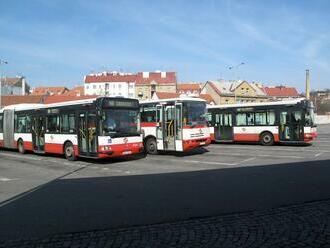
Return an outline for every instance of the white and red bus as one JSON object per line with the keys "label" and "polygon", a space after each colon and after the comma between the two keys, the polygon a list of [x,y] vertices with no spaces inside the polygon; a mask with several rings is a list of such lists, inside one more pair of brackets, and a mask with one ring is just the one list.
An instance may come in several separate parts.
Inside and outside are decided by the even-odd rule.
{"label": "white and red bus", "polygon": [[141,120],[141,128],[144,135],[144,143],[146,152],[152,154],[157,154],[158,151],[178,151],[183,152],[202,146],[208,145],[211,141],[209,131],[205,117],[206,111],[206,103],[204,100],[197,98],[178,98],[176,99],[169,99],[159,100],[140,102]]}
{"label": "white and red bus", "polygon": [[20,153],[25,153],[25,151],[32,151],[36,153],[45,153],[64,154],[68,160],[74,160],[78,157],[101,158],[125,156],[131,154],[135,154],[143,152],[143,145],[139,119],[140,117],[138,100],[133,99],[119,98],[99,97],[97,98],[50,104],[21,104],[8,106],[0,110],[0,147],[18,149]]}
{"label": "white and red bus", "polygon": [[208,106],[208,119],[210,126],[210,130],[212,141],[221,142],[258,142],[264,145],[272,145],[275,143],[303,143],[310,142],[317,137],[317,132],[314,120],[314,110],[312,102],[302,99],[290,100],[277,102],[257,103],[232,104],[212,106]]}

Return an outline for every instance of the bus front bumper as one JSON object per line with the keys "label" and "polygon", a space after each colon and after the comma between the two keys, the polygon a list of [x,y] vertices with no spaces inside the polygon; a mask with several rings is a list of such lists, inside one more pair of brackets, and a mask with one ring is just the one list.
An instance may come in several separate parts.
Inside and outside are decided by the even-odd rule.
{"label": "bus front bumper", "polygon": [[98,158],[100,158],[121,157],[130,155],[142,153],[144,150],[143,143],[141,142],[135,142],[137,143],[117,144],[115,145],[99,146],[98,152],[99,154]]}

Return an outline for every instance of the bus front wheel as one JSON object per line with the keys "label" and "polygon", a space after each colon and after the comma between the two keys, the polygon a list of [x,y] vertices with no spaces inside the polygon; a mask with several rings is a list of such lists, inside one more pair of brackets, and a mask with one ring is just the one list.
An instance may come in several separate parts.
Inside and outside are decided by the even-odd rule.
{"label": "bus front wheel", "polygon": [[265,132],[261,134],[260,140],[261,144],[265,146],[270,146],[274,144],[274,136],[269,132]]}
{"label": "bus front wheel", "polygon": [[75,154],[74,152],[74,148],[72,143],[71,142],[67,142],[65,145],[64,152],[66,159],[68,159],[70,161],[75,161],[77,159]]}
{"label": "bus front wheel", "polygon": [[157,143],[156,139],[152,138],[148,138],[145,144],[146,146],[145,148],[147,153],[149,154],[153,154],[154,155],[158,153],[157,148]]}

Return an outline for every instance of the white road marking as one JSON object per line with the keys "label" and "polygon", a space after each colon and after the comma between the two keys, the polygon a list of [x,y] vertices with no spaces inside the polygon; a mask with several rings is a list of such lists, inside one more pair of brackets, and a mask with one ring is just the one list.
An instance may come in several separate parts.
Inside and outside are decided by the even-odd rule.
{"label": "white road marking", "polygon": [[324,153],[322,152],[321,152],[317,154],[316,153],[315,157],[318,157]]}
{"label": "white road marking", "polygon": [[257,146],[257,145],[253,147],[249,146],[230,146],[222,145],[216,146],[218,145],[213,145],[205,148],[210,149],[208,148],[213,149],[213,148],[218,149],[235,149],[246,150],[265,151],[273,151],[278,152],[276,151],[297,152],[321,152],[319,151],[326,152],[330,152],[330,150],[309,149],[301,149],[301,147],[294,147],[280,148],[272,149],[269,147],[265,147],[264,149]]}
{"label": "white road marking", "polygon": [[34,157],[23,155],[18,155],[14,154],[6,153],[1,152],[0,155],[6,156],[9,157],[24,159],[28,159],[32,160],[41,161],[42,159],[43,158]]}
{"label": "white road marking", "polygon": [[240,164],[244,163],[249,162],[256,159],[256,157],[251,157],[253,158],[249,158],[244,160],[238,163]]}
{"label": "white road marking", "polygon": [[[301,159],[306,158],[301,156],[284,155],[266,154],[253,154],[253,156],[258,157],[264,157],[281,158],[286,158]],[[222,156],[231,156],[235,157],[236,156],[240,157],[244,156],[251,157],[252,154],[237,153],[233,153],[213,152],[208,152],[211,154],[216,154]]]}
{"label": "white road marking", "polygon": [[0,177],[0,182],[6,182],[16,180],[18,180],[18,178],[14,178],[12,179],[10,178]]}
{"label": "white road marking", "polygon": [[215,165],[213,164],[220,165],[224,165],[233,166],[238,164],[236,163],[229,163],[219,162],[207,161],[193,160],[189,160],[173,159],[169,159],[163,160],[165,159],[159,159],[151,157],[147,158],[149,159],[159,161],[164,161],[181,162],[188,163],[205,164],[210,164]]}

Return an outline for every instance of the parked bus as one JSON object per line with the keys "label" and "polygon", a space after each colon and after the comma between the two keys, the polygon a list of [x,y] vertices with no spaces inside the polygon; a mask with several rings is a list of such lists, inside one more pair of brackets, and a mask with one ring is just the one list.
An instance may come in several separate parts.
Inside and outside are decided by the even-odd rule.
{"label": "parked bus", "polygon": [[100,97],[98,98],[50,104],[21,104],[8,106],[0,110],[0,147],[17,149],[21,153],[28,151],[32,151],[36,153],[45,153],[64,154],[68,160],[74,160],[78,157],[101,158],[124,156],[130,154],[136,154],[143,151],[143,145],[139,119],[139,105],[138,100],[133,99]]}
{"label": "parked bus", "polygon": [[272,145],[276,142],[287,143],[293,142],[295,143],[299,142],[303,143],[310,142],[317,137],[317,132],[314,120],[314,110],[312,102],[302,99],[291,100],[276,102],[256,103],[233,104],[213,106],[208,107],[208,118],[210,126],[210,130],[212,141],[223,142],[259,142],[263,145]]}
{"label": "parked bus", "polygon": [[144,135],[144,143],[146,152],[152,154],[157,154],[158,151],[179,151],[183,152],[202,146],[208,145],[211,141],[207,124],[205,117],[206,111],[206,103],[204,100],[196,98],[178,98],[176,99],[170,99],[150,101],[140,102],[141,120],[141,128]]}

